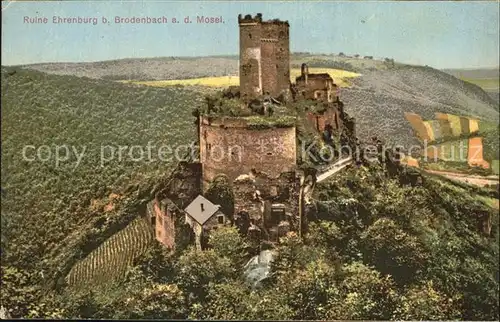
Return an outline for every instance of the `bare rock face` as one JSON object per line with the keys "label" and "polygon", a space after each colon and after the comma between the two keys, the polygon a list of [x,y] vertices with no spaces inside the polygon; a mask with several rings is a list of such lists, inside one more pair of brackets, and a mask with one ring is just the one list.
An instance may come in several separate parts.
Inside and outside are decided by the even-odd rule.
{"label": "bare rock face", "polygon": [[201,194],[201,163],[187,162],[183,161],[178,164],[176,168],[169,177],[165,180],[164,185],[158,193],[159,199],[168,198],[174,202],[181,209],[185,208],[197,195]]}

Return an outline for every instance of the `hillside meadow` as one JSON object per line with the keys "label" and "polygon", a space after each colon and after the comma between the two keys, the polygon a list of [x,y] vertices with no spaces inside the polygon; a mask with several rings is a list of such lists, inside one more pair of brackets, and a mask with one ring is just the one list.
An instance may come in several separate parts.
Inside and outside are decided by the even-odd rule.
{"label": "hillside meadow", "polygon": [[[184,79],[168,80],[143,81],[123,80],[120,82],[157,87],[164,87],[176,85],[193,86],[225,87],[234,86],[239,86],[239,76],[215,76],[213,77],[208,77]],[[359,77],[360,74],[343,70],[330,68],[309,68],[309,73],[328,73],[334,80],[337,85],[341,87],[349,87],[349,78]],[[291,76],[290,78],[293,83],[296,77],[300,76],[301,71],[297,68],[292,68],[290,72]]]}

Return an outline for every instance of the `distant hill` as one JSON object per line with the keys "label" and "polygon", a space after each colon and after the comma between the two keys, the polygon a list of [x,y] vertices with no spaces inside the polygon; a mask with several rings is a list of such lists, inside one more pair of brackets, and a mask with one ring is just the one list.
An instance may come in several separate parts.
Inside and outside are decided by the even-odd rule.
{"label": "distant hill", "polygon": [[[303,53],[294,53],[291,57],[291,67],[296,68],[305,62],[311,67],[332,68],[360,73],[361,77],[351,79],[353,86],[342,90],[341,95],[346,104],[346,111],[357,118],[359,137],[366,138],[375,135],[386,138],[389,142],[407,145],[417,143],[411,129],[404,117],[404,112],[414,112],[425,118],[434,116],[435,111],[479,118],[499,122],[498,105],[492,97],[478,86],[463,81],[445,72],[428,67],[406,65],[393,62],[387,58],[360,57]],[[126,59],[88,63],[58,63],[26,65],[22,67],[60,75],[71,75],[114,80],[165,80],[186,79],[213,76],[238,75],[238,56],[215,56],[213,57],[169,57],[134,59]],[[494,70],[469,70],[467,76],[494,75]]]}
{"label": "distant hill", "polygon": [[427,119],[432,118],[436,112],[448,113],[465,116],[470,116],[493,122],[499,122],[498,104],[478,86],[458,79],[441,71],[429,67],[415,66],[402,66],[391,69],[366,73],[361,77],[352,79],[353,86],[342,90],[341,96],[346,105],[346,111],[356,118],[359,135],[366,138],[375,135],[384,138],[390,142],[407,146],[418,143],[413,134],[411,127],[404,117],[404,112],[410,112],[418,114]]}
{"label": "distant hill", "polygon": [[498,103],[500,102],[500,68],[485,68],[481,69],[448,69],[442,70],[445,72],[458,78],[471,83],[475,84],[479,86],[484,90]]}
{"label": "distant hill", "polygon": [[480,68],[478,69],[443,69],[443,71],[458,78],[484,79],[489,78],[500,78],[500,68]]}
{"label": "distant hill", "polygon": [[[238,56],[210,56],[206,57],[159,57],[145,58],[123,59],[95,62],[71,63],[45,63],[16,66],[58,75],[71,75],[91,78],[115,80],[131,80],[142,81],[165,80],[184,79],[232,75],[238,75]],[[386,68],[386,63],[382,60],[378,60],[371,58],[357,58],[348,56],[324,55],[317,55],[306,53],[300,53],[291,55],[291,67],[298,68],[304,62],[308,63],[310,67],[323,67],[336,68],[356,72],[361,72],[367,70],[378,70]]]}

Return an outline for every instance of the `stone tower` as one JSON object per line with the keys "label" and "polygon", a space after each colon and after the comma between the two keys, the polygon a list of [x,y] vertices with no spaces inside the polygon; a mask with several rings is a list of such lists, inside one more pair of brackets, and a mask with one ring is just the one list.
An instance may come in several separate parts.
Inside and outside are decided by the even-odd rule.
{"label": "stone tower", "polygon": [[282,94],[287,95],[290,87],[290,76],[289,25],[287,21],[276,20],[262,21],[262,14],[258,13],[255,17],[248,15],[244,17],[240,14],[238,19],[240,34],[240,91],[242,98],[252,98],[264,94],[268,94],[276,97]]}

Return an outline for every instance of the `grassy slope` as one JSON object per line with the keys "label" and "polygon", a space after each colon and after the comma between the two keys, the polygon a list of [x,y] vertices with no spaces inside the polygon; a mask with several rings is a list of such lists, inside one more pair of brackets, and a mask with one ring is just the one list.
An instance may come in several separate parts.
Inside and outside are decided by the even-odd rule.
{"label": "grassy slope", "polygon": [[[91,210],[91,199],[104,199],[112,192],[123,195],[122,204],[126,204],[135,194],[137,187],[145,186],[167,173],[172,163],[159,161],[156,156],[156,162],[133,162],[125,153],[122,162],[117,159],[100,166],[100,145],[137,145],[146,146],[149,141],[154,147],[165,143],[174,146],[191,142],[195,137],[195,128],[192,124],[191,110],[202,98],[198,93],[174,88],[165,89],[133,87],[114,82],[65,76],[48,75],[33,71],[19,70],[11,76],[7,74],[11,69],[2,69],[2,188],[6,193],[2,197],[2,216],[7,213],[1,234],[8,239],[7,248],[2,249],[3,265],[15,265],[22,268],[48,271],[63,264],[55,262],[73,256],[70,247],[85,231],[94,234],[90,241],[124,216],[133,216],[137,214],[125,214],[119,203],[114,211],[107,212]],[[54,162],[28,162],[21,159],[24,145],[64,145],[88,148],[80,164],[75,169],[75,158],[56,167]]]}
{"label": "grassy slope", "polygon": [[464,82],[454,77],[437,70],[428,67],[410,66],[402,66],[384,71],[376,71],[365,74],[361,77],[353,79],[354,86],[342,90],[342,97],[346,105],[346,111],[357,119],[357,131],[362,137],[379,136],[392,143],[401,144],[407,148],[418,142],[409,123],[404,116],[405,111],[421,115],[425,119],[433,119],[436,112],[448,113],[457,115],[470,116],[496,123],[499,117],[497,105],[485,92],[475,85]]}
{"label": "grassy slope", "polygon": [[[145,81],[187,79],[209,77],[215,77],[231,75],[238,75],[238,56],[212,56],[210,57],[159,57],[135,59],[125,59],[84,63],[47,63],[26,65],[22,67],[59,75],[73,75],[100,79]],[[369,69],[381,70],[386,68],[385,63],[379,60],[348,57],[341,57],[333,55],[291,54],[290,61],[292,68],[300,68],[302,63],[307,63],[312,67],[343,69],[348,71],[359,72]]]}
{"label": "grassy slope", "polygon": [[[239,85],[239,76],[216,76],[214,77],[207,77],[183,79],[162,80],[156,81],[122,81],[120,82],[152,86],[155,87],[164,87],[176,85],[195,86],[224,87],[235,86]],[[360,74],[332,68],[310,68],[310,73],[328,73],[334,79],[336,84],[341,87],[345,87],[349,86],[348,78],[358,77]],[[293,83],[296,77],[300,75],[300,69],[296,68],[291,69],[291,74],[290,78]]]}

